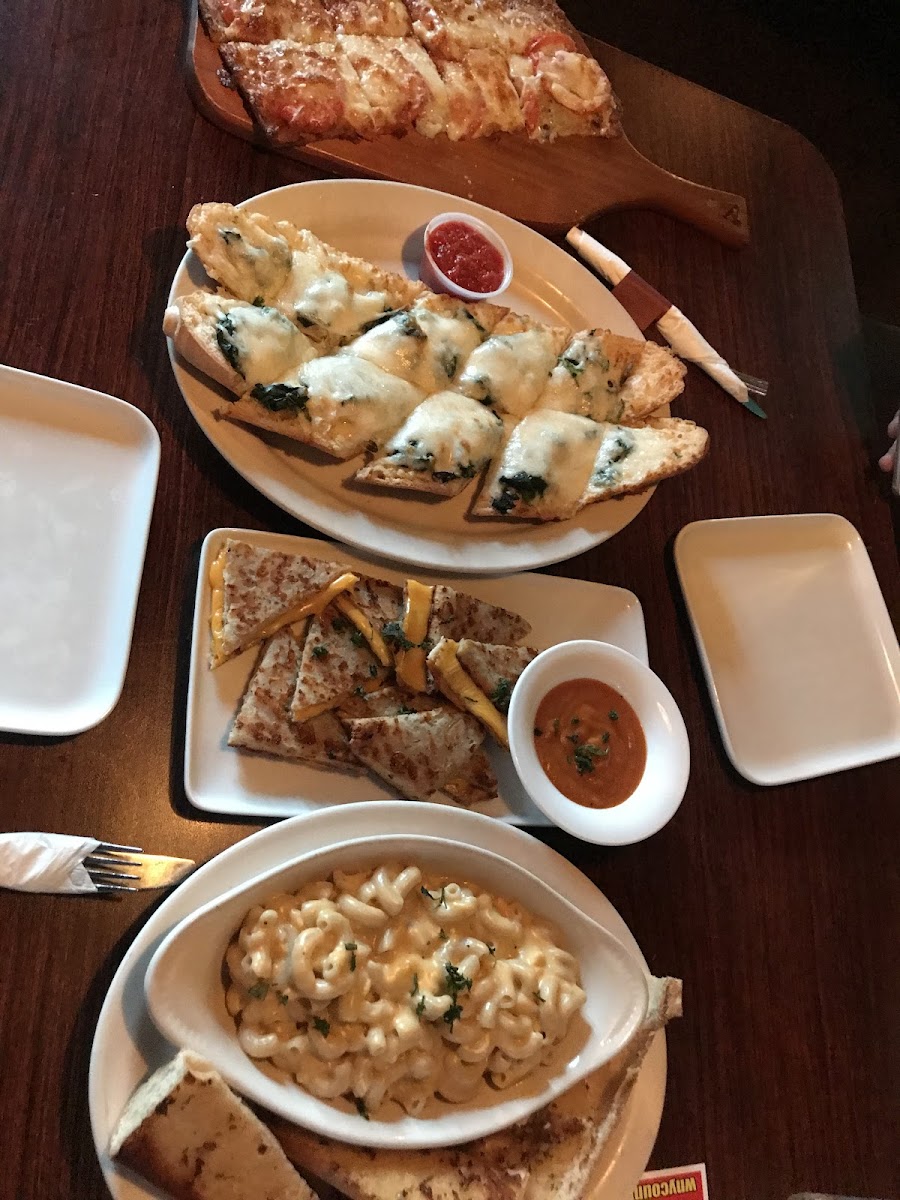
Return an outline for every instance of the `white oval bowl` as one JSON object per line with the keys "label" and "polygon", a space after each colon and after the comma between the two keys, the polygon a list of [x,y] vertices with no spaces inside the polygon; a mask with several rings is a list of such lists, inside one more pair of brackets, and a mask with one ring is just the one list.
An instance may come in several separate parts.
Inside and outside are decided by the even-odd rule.
{"label": "white oval bowl", "polygon": [[[444,212],[433,217],[426,226],[423,237],[423,253],[419,271],[420,280],[433,291],[448,294],[468,302],[491,301],[500,296],[511,284],[513,273],[513,261],[508,246],[501,236],[487,223],[473,216],[458,212]],[[488,292],[475,292],[458,285],[441,270],[427,246],[429,235],[435,228],[454,220],[469,226],[484,237],[501,255],[504,265],[504,272],[500,287]]]}
{"label": "white oval bowl", "polygon": [[[677,705],[667,688],[651,669],[626,651],[607,643],[587,640],[561,643],[539,654],[527,667],[513,688],[508,717],[511,756],[522,784],[536,805],[557,825],[582,840],[605,845],[624,845],[644,840],[662,828],[677,811],[686,790],[690,766],[690,748],[684,721]],[[535,715],[542,699],[556,685],[577,678],[594,678],[610,685],[626,699],[637,714],[645,733],[647,754],[645,770],[635,791],[623,802],[611,808],[594,809],[573,802],[555,787],[541,766],[534,744]]]}
{"label": "white oval bowl", "polygon": [[[157,1027],[176,1046],[190,1048],[209,1060],[237,1091],[291,1121],[340,1141],[376,1147],[423,1148],[451,1145],[487,1135],[530,1115],[614,1056],[626,1045],[646,1013],[648,990],[646,971],[615,937],[518,864],[478,847],[436,838],[397,834],[345,842],[302,856],[290,864],[252,879],[188,916],[162,942],[148,966],[145,985],[148,1008]],[[328,1102],[318,1099],[280,1071],[262,1068],[240,1048],[234,1022],[226,1010],[222,967],[225,950],[249,909],[279,891],[291,891],[332,871],[388,861],[411,863],[481,885],[493,894],[520,902],[529,912],[556,925],[564,946],[577,957],[587,1001],[547,1065],[504,1092],[484,1084],[473,1099],[459,1105],[437,1100],[423,1117],[410,1117],[393,1104],[390,1112],[364,1120],[346,1101]]]}

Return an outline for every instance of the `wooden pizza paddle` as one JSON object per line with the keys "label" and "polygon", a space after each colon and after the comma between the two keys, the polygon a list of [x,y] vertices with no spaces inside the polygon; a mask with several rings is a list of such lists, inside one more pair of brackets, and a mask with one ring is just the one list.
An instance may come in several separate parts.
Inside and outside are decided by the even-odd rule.
{"label": "wooden pizza paddle", "polygon": [[541,145],[512,136],[462,142],[425,138],[413,132],[401,139],[384,138],[369,142],[328,140],[297,147],[273,146],[252,121],[237,91],[223,83],[227,76],[219,56],[198,18],[196,3],[189,0],[185,62],[189,89],[196,106],[209,120],[238,137],[341,174],[394,180],[456,194],[498,210],[546,233],[558,234],[597,215],[620,208],[649,208],[676,217],[732,247],[742,247],[750,240],[745,198],[697,184],[662,169],[640,154],[624,134],[612,139],[569,137]]}

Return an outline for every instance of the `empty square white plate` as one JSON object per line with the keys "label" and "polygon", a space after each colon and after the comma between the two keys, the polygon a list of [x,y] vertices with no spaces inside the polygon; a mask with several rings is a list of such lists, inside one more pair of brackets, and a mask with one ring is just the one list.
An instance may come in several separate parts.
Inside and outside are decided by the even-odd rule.
{"label": "empty square white plate", "polygon": [[160,440],[151,422],[135,408],[108,395],[0,365],[0,730],[58,735],[80,732],[101,721],[118,701],[124,679],[160,458]]}
{"label": "empty square white plate", "polygon": [[683,527],[675,541],[675,559],[726,751],[739,772],[755,784],[774,785],[815,777],[900,755],[900,650],[871,563],[856,529],[845,519],[832,513],[705,520]]}

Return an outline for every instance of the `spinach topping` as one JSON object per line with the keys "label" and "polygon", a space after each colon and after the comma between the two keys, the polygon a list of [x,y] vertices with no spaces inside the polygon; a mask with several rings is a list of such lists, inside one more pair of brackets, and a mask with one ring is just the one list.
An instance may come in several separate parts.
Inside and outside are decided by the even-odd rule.
{"label": "spinach topping", "polygon": [[509,707],[512,690],[512,684],[510,680],[505,678],[500,678],[497,684],[489,697],[493,705],[503,714],[507,714]]}
{"label": "spinach topping", "polygon": [[299,383],[295,385],[281,384],[256,384],[251,392],[252,396],[268,410],[272,412],[286,412],[303,413],[309,420],[309,415],[307,411],[308,391],[305,384]]}
{"label": "spinach topping", "polygon": [[266,307],[264,297],[261,295],[256,295],[252,301],[252,305],[256,307]]}
{"label": "spinach topping", "polygon": [[509,512],[520,500],[526,503],[532,502],[543,495],[547,488],[547,482],[543,477],[520,471],[511,476],[500,475],[501,493],[492,499],[492,507],[501,514]]}
{"label": "spinach topping", "polygon": [[361,631],[356,627],[350,635],[350,639],[352,644],[357,647],[363,647],[365,644],[365,638]]}
{"label": "spinach topping", "polygon": [[232,317],[228,314],[222,314],[216,324],[216,341],[223,356],[232,368],[244,379],[245,375],[240,362],[240,352],[234,340],[236,330]]}
{"label": "spinach topping", "polygon": [[400,313],[402,309],[387,309],[375,317],[363,323],[359,332],[363,333],[385,322]]}
{"label": "spinach topping", "polygon": [[248,988],[249,995],[254,999],[259,1000],[265,999],[268,993],[270,985],[267,981],[262,980],[258,980]]}
{"label": "spinach topping", "polygon": [[573,379],[577,379],[580,374],[584,371],[585,365],[583,360],[567,357],[565,354],[559,357],[558,364],[568,372]]}
{"label": "spinach topping", "polygon": [[448,379],[453,379],[456,373],[459,363],[459,355],[451,350],[445,349],[440,352],[439,358],[440,364]]}
{"label": "spinach topping", "polygon": [[240,242],[242,238],[239,232],[233,229],[220,229],[219,233],[223,241],[229,246]]}
{"label": "spinach topping", "polygon": [[323,659],[328,656],[329,652],[328,648],[324,645],[317,645],[312,650],[313,657],[317,659]]}
{"label": "spinach topping", "polygon": [[405,311],[397,314],[395,323],[398,329],[403,334],[421,340],[426,339],[427,335],[418,324],[411,312]]}
{"label": "spinach topping", "polygon": [[609,485],[614,483],[619,473],[616,465],[626,458],[634,448],[634,443],[632,438],[624,434],[616,434],[609,446],[604,445],[602,450],[604,462],[594,473],[594,479],[598,484]]}

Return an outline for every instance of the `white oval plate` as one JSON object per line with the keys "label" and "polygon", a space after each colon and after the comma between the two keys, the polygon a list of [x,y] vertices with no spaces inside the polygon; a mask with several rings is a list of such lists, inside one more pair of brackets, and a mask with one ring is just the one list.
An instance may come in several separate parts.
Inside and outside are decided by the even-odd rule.
{"label": "white oval plate", "polygon": [[[464,841],[412,834],[398,822],[395,832],[320,847],[277,869],[254,877],[184,919],[164,941],[147,967],[145,989],[149,1010],[160,1032],[180,1048],[194,1051],[213,1064],[237,1092],[294,1123],[345,1143],[402,1150],[442,1147],[485,1137],[531,1115],[617,1055],[629,1042],[648,1011],[647,976],[634,954],[610,933],[518,862]],[[397,1103],[387,1103],[364,1120],[346,1099],[320,1099],[270,1063],[254,1061],[241,1046],[235,1022],[227,1008],[222,966],[230,943],[251,910],[277,896],[330,877],[335,870],[354,871],[391,863],[412,864],[446,879],[477,884],[489,894],[521,905],[530,920],[549,923],[561,945],[577,960],[586,1000],[549,1058],[508,1090],[491,1087],[485,1079],[471,1099],[455,1104],[433,1096],[420,1116],[408,1116]]]}
{"label": "white oval plate", "polygon": [[[106,1153],[110,1135],[128,1098],[145,1076],[169,1060],[174,1052],[155,1029],[143,998],[146,966],[165,936],[186,916],[252,876],[281,865],[314,848],[389,831],[393,821],[401,819],[409,833],[444,836],[478,845],[520,862],[614,934],[646,966],[634,938],[612,905],[588,879],[557,853],[523,832],[493,819],[433,805],[386,801],[330,808],[272,825],[221,853],[188,879],[153,913],[128,950],[111,983],[95,1031],[89,1070],[89,1102],[92,1130],[100,1164],[113,1200],[165,1200],[162,1193],[113,1163]],[[585,1200],[618,1200],[630,1194],[648,1160],[657,1132],[665,1095],[666,1049],[664,1030],[654,1038],[621,1119],[607,1145]]]}
{"label": "white oval plate", "polygon": [[[249,483],[288,513],[343,542],[390,558],[434,569],[449,569],[457,573],[502,573],[534,568],[567,559],[607,540],[640,513],[653,491],[595,505],[568,521],[538,525],[466,520],[474,488],[452,500],[440,501],[397,496],[347,483],[362,461],[326,464],[319,455],[276,435],[258,433],[214,415],[227,407],[226,394],[175,356],[170,340],[169,351],[175,377],[193,417],[217,450]],[[241,206],[304,226],[341,249],[388,269],[417,277],[423,230],[432,216],[452,208],[489,222],[506,241],[516,265],[512,286],[497,300],[519,312],[575,329],[605,327],[621,335],[643,338],[635,323],[602,283],[566,252],[527,227],[495,211],[454,196],[414,186],[371,180],[331,180],[292,184],[248,199]],[[169,301],[210,283],[197,257],[189,251],[174,278]]]}

